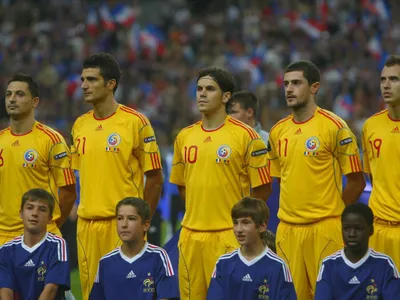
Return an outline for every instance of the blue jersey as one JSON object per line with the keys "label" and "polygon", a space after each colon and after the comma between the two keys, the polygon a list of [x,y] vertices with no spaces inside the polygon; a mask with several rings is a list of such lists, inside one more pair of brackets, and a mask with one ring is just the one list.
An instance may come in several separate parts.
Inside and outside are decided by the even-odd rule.
{"label": "blue jersey", "polygon": [[369,249],[367,253],[361,260],[356,263],[350,262],[346,257],[343,250],[341,250],[332,255],[327,257],[323,262],[320,269],[317,280],[315,300],[346,300],[361,299],[376,300],[374,299],[385,300],[400,299],[400,282],[398,270],[390,257],[376,251]]}
{"label": "blue jersey", "polygon": [[238,249],[228,254],[221,256],[217,262],[213,273],[208,291],[207,300],[224,300],[228,299],[245,300],[259,299],[278,300],[293,300],[297,299],[290,272],[284,261],[280,258],[267,247],[264,252],[259,256],[250,261],[246,260]]}
{"label": "blue jersey", "polygon": [[149,300],[166,298],[171,299],[179,298],[178,280],[174,272],[168,255],[164,249],[150,244],[146,243],[142,251],[135,256],[130,258],[124,255],[119,247],[101,258],[96,277],[89,299],[91,300],[116,299],[122,299],[126,300],[133,299]]}
{"label": "blue jersey", "polygon": [[63,299],[64,290],[70,290],[70,272],[67,253],[67,246],[64,239],[50,233],[46,233],[45,237],[37,244],[32,247],[28,247],[23,241],[23,236],[18,237],[0,247],[0,288],[9,288],[13,290],[17,299],[38,299],[40,296],[46,284],[55,284],[59,286],[56,299]]}

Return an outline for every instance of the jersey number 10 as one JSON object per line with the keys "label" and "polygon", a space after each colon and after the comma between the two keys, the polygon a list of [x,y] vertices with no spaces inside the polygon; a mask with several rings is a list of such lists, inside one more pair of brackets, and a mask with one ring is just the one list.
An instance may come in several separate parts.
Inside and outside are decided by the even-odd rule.
{"label": "jersey number 10", "polygon": [[193,145],[189,147],[185,146],[184,149],[184,161],[189,163],[192,164],[196,162],[197,160],[198,151],[198,147],[195,145]]}

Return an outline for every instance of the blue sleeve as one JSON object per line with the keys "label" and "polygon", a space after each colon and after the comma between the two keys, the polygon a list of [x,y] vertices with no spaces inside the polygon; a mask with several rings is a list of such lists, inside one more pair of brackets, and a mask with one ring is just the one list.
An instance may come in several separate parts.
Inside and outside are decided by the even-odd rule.
{"label": "blue sleeve", "polygon": [[106,300],[105,293],[104,295],[103,282],[101,272],[101,262],[99,262],[99,264],[95,280],[93,285],[89,296],[89,300]]}
{"label": "blue sleeve", "polygon": [[297,300],[297,296],[296,293],[291,274],[290,273],[289,268],[285,265],[284,265],[279,273],[279,277],[276,295],[276,299],[285,300]]}
{"label": "blue sleeve", "polygon": [[10,264],[12,261],[12,257],[9,257],[12,252],[11,253],[11,248],[6,248],[2,247],[4,248],[0,248],[0,288],[8,288],[14,290],[15,290],[15,283],[13,279],[13,272],[12,265]]}
{"label": "blue sleeve", "polygon": [[49,262],[49,266],[47,266],[46,277],[45,285],[50,283],[58,285],[60,289],[66,290],[70,290],[70,271],[68,257],[68,248],[65,240],[59,237],[54,237],[57,241],[57,247],[51,247],[52,254],[51,252],[51,258]]}
{"label": "blue sleeve", "polygon": [[157,299],[179,299],[179,292],[178,279],[173,269],[172,264],[168,255],[166,251],[162,248],[160,255],[156,257],[158,258],[157,267],[157,271],[155,275],[156,279],[156,289]]}
{"label": "blue sleeve", "polygon": [[331,281],[329,277],[329,272],[327,264],[323,263],[321,266],[318,276],[316,286],[316,291],[314,300],[334,300],[334,296],[333,291],[331,285]]}
{"label": "blue sleeve", "polygon": [[213,272],[207,295],[207,300],[225,300],[223,290],[223,281],[224,277],[222,273],[221,263],[222,262],[218,261]]}
{"label": "blue sleeve", "polygon": [[387,264],[386,273],[385,271],[384,280],[384,287],[382,290],[382,299],[385,300],[394,299],[398,299],[398,298],[400,294],[400,278],[399,273],[395,265],[391,259],[390,259]]}

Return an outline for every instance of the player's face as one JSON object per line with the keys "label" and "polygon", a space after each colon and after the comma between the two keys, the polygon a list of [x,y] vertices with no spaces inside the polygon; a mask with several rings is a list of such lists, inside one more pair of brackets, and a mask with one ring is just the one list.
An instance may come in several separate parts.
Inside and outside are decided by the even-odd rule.
{"label": "player's face", "polygon": [[395,104],[400,105],[400,65],[396,65],[389,67],[384,67],[381,74],[380,81],[380,87],[383,98],[386,104]]}
{"label": "player's face", "polygon": [[136,206],[128,205],[123,205],[118,209],[117,220],[117,229],[119,237],[123,242],[138,242],[143,240],[145,232],[147,232],[150,226],[150,221],[148,220],[142,224],[142,219],[137,212]]}
{"label": "player's face", "polygon": [[27,82],[22,82],[14,81],[9,84],[6,91],[5,98],[6,110],[9,116],[14,119],[18,119],[31,114],[33,109],[38,105],[39,101],[38,97],[33,98],[30,91]]}
{"label": "player's face", "polygon": [[52,219],[48,205],[46,202],[39,200],[36,201],[28,200],[24,205],[20,213],[20,216],[23,222],[25,230],[33,234],[39,234],[45,232],[47,229],[47,225]]}
{"label": "player's face", "polygon": [[255,223],[251,217],[244,217],[242,218],[234,219],[233,222],[234,226],[233,227],[234,233],[238,242],[242,246],[253,244],[257,243],[261,238],[261,233],[266,231],[266,225],[262,224],[261,226],[257,227]]}
{"label": "player's face", "polygon": [[251,125],[250,122],[251,119],[253,114],[252,115],[252,110],[245,110],[245,109],[241,107],[240,103],[237,102],[232,105],[232,106],[229,114],[236,119],[248,125]]}
{"label": "player's face", "polygon": [[84,98],[85,102],[89,103],[94,104],[105,101],[112,93],[112,88],[110,88],[110,81],[106,82],[100,73],[100,68],[87,68],[82,70],[81,79],[82,82],[81,87],[84,94]]}
{"label": "player's face", "polygon": [[285,95],[288,107],[294,110],[303,108],[309,103],[310,97],[318,91],[319,87],[319,83],[317,82],[310,86],[307,79],[303,75],[303,71],[291,71],[293,72],[288,72],[284,74],[284,85]]}
{"label": "player's face", "polygon": [[368,247],[369,238],[373,232],[372,226],[369,226],[364,218],[358,214],[348,213],[350,214],[346,215],[342,222],[342,232],[343,240],[347,248],[356,251],[366,251]]}
{"label": "player's face", "polygon": [[223,92],[219,87],[217,83],[210,76],[206,76],[199,79],[197,83],[196,97],[197,103],[198,108],[200,112],[207,115],[212,114],[224,107],[227,102],[230,98],[231,94],[230,92]]}

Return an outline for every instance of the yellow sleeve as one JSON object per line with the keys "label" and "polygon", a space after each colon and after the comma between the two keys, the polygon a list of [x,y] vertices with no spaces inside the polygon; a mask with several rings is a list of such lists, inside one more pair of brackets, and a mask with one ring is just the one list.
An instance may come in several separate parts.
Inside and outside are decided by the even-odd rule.
{"label": "yellow sleeve", "polygon": [[181,154],[180,140],[180,136],[178,135],[175,141],[174,146],[174,150],[173,159],[170,178],[170,182],[181,186],[185,186],[184,174],[185,170],[185,162]]}
{"label": "yellow sleeve", "polygon": [[75,130],[75,125],[74,123],[71,133],[71,144],[70,149],[71,157],[71,168],[74,170],[78,170],[79,164],[79,155],[76,148],[75,142],[75,138],[74,134]]}
{"label": "yellow sleeve", "polygon": [[368,149],[367,147],[368,143],[366,135],[366,126],[364,125],[362,132],[362,148],[363,160],[363,164],[364,172],[370,174],[371,174],[370,164],[368,154]]}
{"label": "yellow sleeve", "polygon": [[160,169],[162,168],[160,154],[154,131],[148,119],[146,117],[146,124],[140,128],[138,134],[139,146],[134,151],[134,153],[139,160],[140,164],[142,167],[144,173],[148,171]]}
{"label": "yellow sleeve", "polygon": [[351,173],[360,172],[362,171],[360,157],[356,137],[347,126],[346,126],[339,129],[336,136],[334,148],[334,155],[338,160],[340,164],[341,170],[344,175]]}
{"label": "yellow sleeve", "polygon": [[75,178],[73,173],[71,169],[71,155],[63,137],[59,136],[62,142],[52,145],[50,150],[49,165],[51,171],[57,186],[60,187],[68,185],[71,185],[75,183]]}
{"label": "yellow sleeve", "polygon": [[276,144],[273,140],[272,134],[270,134],[270,135],[267,147],[268,153],[267,151],[267,156],[269,168],[270,176],[279,178],[281,177],[281,173],[280,166],[279,158],[276,151],[275,144]]}
{"label": "yellow sleeve", "polygon": [[256,187],[270,183],[271,183],[271,179],[269,173],[268,167],[267,152],[267,148],[265,144],[261,138],[250,140],[246,154],[246,160],[247,170],[250,177],[251,187]]}

